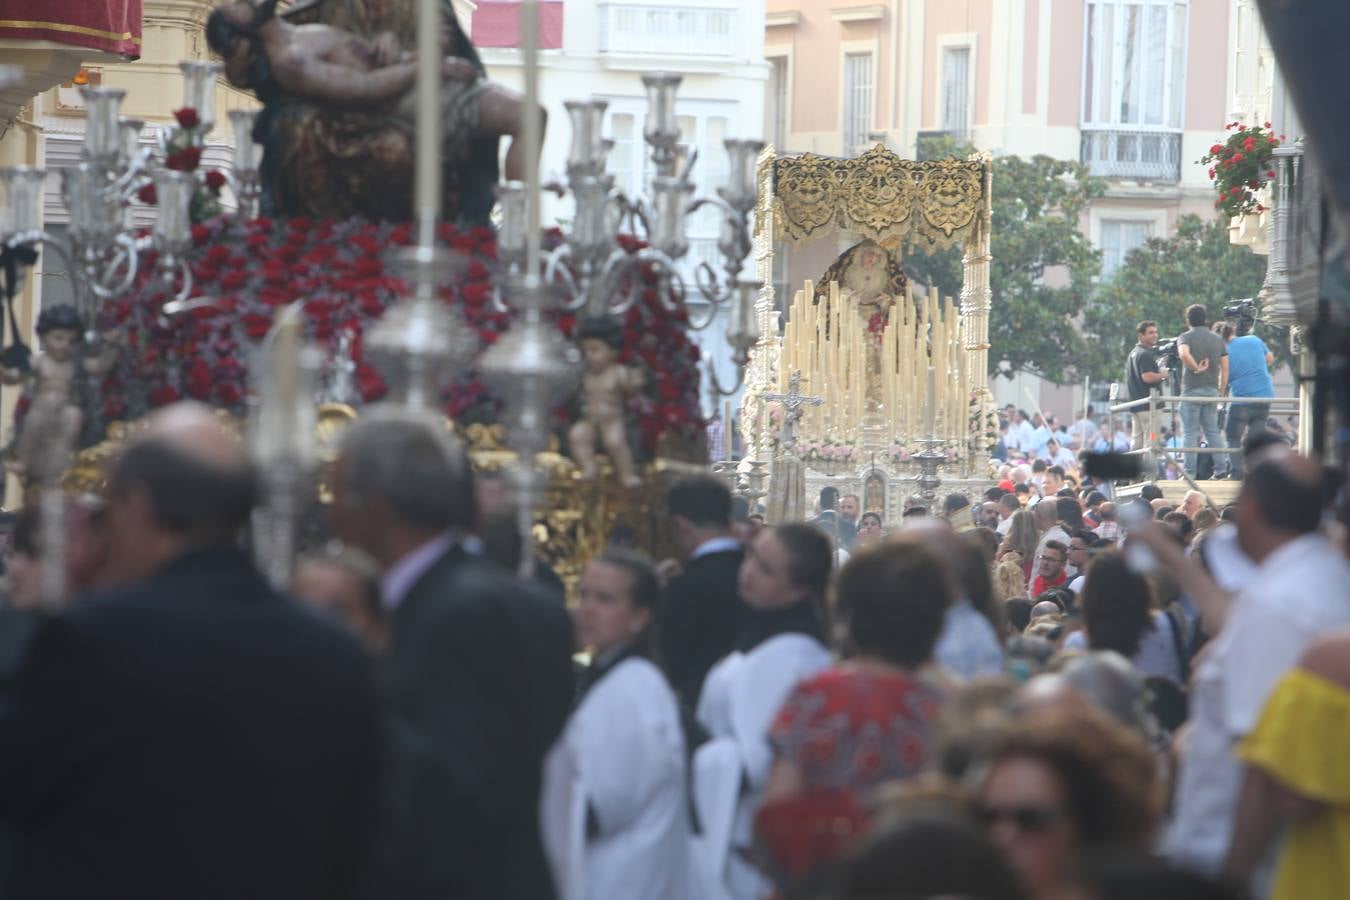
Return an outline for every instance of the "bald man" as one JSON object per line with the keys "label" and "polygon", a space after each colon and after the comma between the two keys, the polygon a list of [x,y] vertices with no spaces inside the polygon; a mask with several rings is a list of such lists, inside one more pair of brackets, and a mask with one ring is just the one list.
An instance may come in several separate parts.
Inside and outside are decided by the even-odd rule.
{"label": "bald man", "polygon": [[166,409],[119,459],[110,479],[108,521],[117,588],[77,601],[39,631],[0,723],[0,812],[18,836],[16,873],[0,894],[15,898],[135,897],[139,900],[329,900],[349,897],[367,859],[367,829],[375,818],[378,710],[366,656],[353,639],[273,591],[238,547],[238,536],[251,511],[251,476],[241,444],[203,407]]}

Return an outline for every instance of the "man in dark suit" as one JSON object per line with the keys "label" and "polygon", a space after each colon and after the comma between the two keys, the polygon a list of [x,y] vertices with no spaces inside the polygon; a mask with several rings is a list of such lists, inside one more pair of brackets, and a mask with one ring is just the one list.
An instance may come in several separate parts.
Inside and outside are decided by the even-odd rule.
{"label": "man in dark suit", "polygon": [[368,857],[369,834],[377,797],[379,712],[369,664],[355,641],[274,592],[235,544],[251,510],[252,480],[239,442],[204,408],[179,405],[163,412],[119,460],[111,477],[108,517],[115,583],[126,585],[88,598],[48,621],[36,635],[0,722],[0,811],[17,830],[18,869],[7,896],[19,900],[77,900],[98,896],[150,900],[329,900],[349,897]]}
{"label": "man in dark suit", "polygon": [[344,541],[365,550],[383,566],[382,597],[390,629],[383,688],[392,721],[389,728],[391,767],[375,881],[369,895],[382,900],[417,898],[492,900],[544,900],[554,894],[540,842],[538,808],[542,759],[566,721],[573,697],[572,622],[558,599],[481,557],[465,539],[474,522],[474,486],[465,453],[437,421],[394,410],[371,410],[344,436],[334,481],[333,524]]}
{"label": "man in dark suit", "polygon": [[744,605],[736,586],[743,552],[731,529],[731,496],[726,484],[712,476],[693,476],[679,480],[670,490],[667,503],[681,549],[687,560],[684,571],[669,582],[663,599],[658,630],[663,664],[670,682],[686,708],[695,710],[703,682],[710,668],[733,649]]}

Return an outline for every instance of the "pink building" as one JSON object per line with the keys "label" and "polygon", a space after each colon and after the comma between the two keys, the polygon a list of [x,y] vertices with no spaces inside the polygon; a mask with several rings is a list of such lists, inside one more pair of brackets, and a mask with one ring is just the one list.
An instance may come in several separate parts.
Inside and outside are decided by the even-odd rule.
{"label": "pink building", "polygon": [[[854,0],[769,0],[763,52],[771,65],[764,132],[783,150],[846,156],[880,139],[902,154],[913,154],[918,137],[936,134],[958,135],[995,154],[1042,155],[1081,160],[1112,181],[1110,192],[1094,205],[1084,225],[1103,252],[1104,275],[1149,235],[1163,235],[1183,212],[1213,215],[1206,173],[1195,162],[1222,131],[1228,115],[1228,0],[894,0],[861,4]],[[789,273],[796,282],[820,270],[815,261],[802,254]]]}
{"label": "pink building", "polygon": [[[1111,181],[1108,194],[1094,204],[1082,225],[1103,253],[1103,277],[1108,277],[1128,251],[1150,236],[1163,236],[1183,213],[1214,214],[1206,171],[1195,162],[1222,132],[1230,116],[1230,0],[888,0],[863,4],[855,0],[767,0],[765,56],[772,65],[766,107],[766,135],[782,151],[848,155],[880,139],[901,154],[914,154],[918,137],[942,133],[958,136],[996,154],[1045,155],[1080,160]],[[807,247],[793,253],[774,276],[782,287],[819,274],[835,252],[829,247]]]}

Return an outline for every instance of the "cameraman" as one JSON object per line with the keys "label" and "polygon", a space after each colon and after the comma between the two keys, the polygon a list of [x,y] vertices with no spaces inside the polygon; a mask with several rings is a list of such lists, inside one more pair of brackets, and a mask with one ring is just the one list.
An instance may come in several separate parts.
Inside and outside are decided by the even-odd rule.
{"label": "cameraman", "polygon": [[1230,395],[1234,400],[1229,406],[1225,432],[1229,448],[1234,448],[1231,456],[1233,477],[1240,477],[1242,473],[1242,452],[1244,434],[1252,435],[1265,430],[1270,408],[1270,403],[1238,403],[1235,398],[1273,396],[1274,388],[1269,366],[1274,362],[1274,355],[1259,337],[1250,332],[1255,322],[1253,310],[1244,306],[1225,308],[1225,315],[1237,314],[1236,331],[1228,327],[1223,335],[1227,341],[1230,377],[1229,381]]}
{"label": "cameraman", "polygon": [[[1226,391],[1229,372],[1229,361],[1224,340],[1209,329],[1206,306],[1194,303],[1186,309],[1188,330],[1178,338],[1178,355],[1184,367],[1182,381],[1182,397],[1218,398]],[[1208,447],[1213,450],[1225,449],[1224,436],[1218,425],[1219,407],[1217,403],[1182,403],[1180,409],[1183,433],[1183,445],[1198,448],[1202,433]],[[1213,454],[1214,479],[1228,478],[1229,460],[1227,453]],[[1186,452],[1186,469],[1197,478],[1199,453]]]}
{"label": "cameraman", "polygon": [[[1141,321],[1137,327],[1138,343],[1128,356],[1126,368],[1127,389],[1131,402],[1151,398],[1156,387],[1161,391],[1161,386],[1169,377],[1169,373],[1159,367],[1157,346],[1158,328],[1156,321]],[[1150,433],[1151,410],[1156,408],[1154,401],[1150,399],[1149,408],[1135,408],[1131,415],[1133,430],[1132,448],[1139,449],[1149,446],[1152,439]]]}

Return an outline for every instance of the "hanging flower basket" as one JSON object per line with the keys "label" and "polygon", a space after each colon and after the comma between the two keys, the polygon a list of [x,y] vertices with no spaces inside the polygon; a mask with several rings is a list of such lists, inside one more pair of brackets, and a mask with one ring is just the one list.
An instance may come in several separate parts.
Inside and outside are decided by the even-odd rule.
{"label": "hanging flower basket", "polygon": [[1213,205],[1230,219],[1264,212],[1266,208],[1258,196],[1258,192],[1277,176],[1273,164],[1273,152],[1284,139],[1283,135],[1276,137],[1268,121],[1262,126],[1246,126],[1234,121],[1226,127],[1230,133],[1224,142],[1212,145],[1208,153],[1200,158],[1199,163],[1208,166],[1208,174],[1218,194]]}

